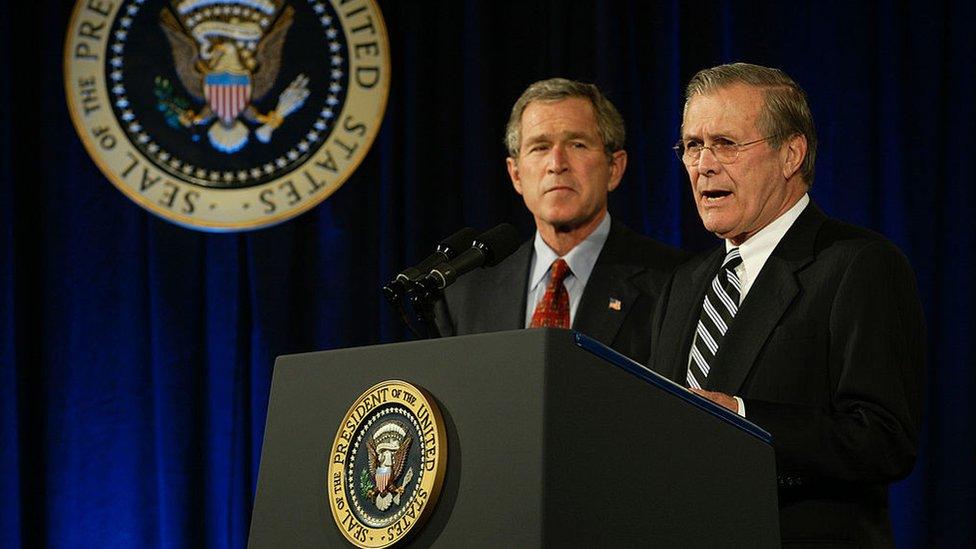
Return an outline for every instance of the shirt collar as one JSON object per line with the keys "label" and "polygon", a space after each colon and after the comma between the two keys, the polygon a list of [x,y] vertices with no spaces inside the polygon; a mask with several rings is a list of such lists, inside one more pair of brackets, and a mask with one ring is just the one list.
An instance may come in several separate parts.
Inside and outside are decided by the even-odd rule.
{"label": "shirt collar", "polygon": [[[600,253],[609,235],[611,220],[608,212],[602,221],[590,235],[571,250],[562,258],[567,262],[573,277],[585,284],[591,274]],[[552,262],[559,257],[543,240],[540,233],[536,231],[534,242],[534,253],[529,281],[529,291],[534,290],[546,277]]]}
{"label": "shirt collar", "polygon": [[[753,281],[770,255],[810,201],[809,195],[805,193],[791,208],[738,246],[742,260],[742,266]],[[736,246],[726,239],[726,248],[727,252]]]}

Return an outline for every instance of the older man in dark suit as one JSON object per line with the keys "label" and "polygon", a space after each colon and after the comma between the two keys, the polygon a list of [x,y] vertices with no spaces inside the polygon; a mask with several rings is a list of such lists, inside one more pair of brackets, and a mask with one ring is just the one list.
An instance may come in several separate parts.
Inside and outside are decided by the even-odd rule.
{"label": "older man in dark suit", "polygon": [[675,266],[684,258],[684,253],[641,236],[612,220],[607,211],[607,195],[619,185],[627,164],[624,123],[614,106],[593,85],[557,78],[533,83],[514,104],[506,132],[507,166],[512,183],[535,219],[536,236],[498,266],[472,272],[447,289],[437,320],[444,335],[460,335],[532,327],[573,327],[639,361],[646,362],[650,351],[650,321],[657,295]]}
{"label": "older man in dark suit", "polygon": [[765,428],[773,435],[778,470],[781,529],[783,543],[818,543],[817,547],[836,546],[886,547],[893,543],[887,509],[888,484],[909,474],[915,461],[920,410],[920,377],[924,361],[922,313],[911,268],[898,249],[876,233],[828,218],[806,195],[813,180],[816,135],[804,92],[780,70],[739,63],[700,71],[687,87],[681,138],[675,149],[687,168],[694,200],[705,228],[725,241],[719,248],[680,266],[663,293],[655,317],[652,368]]}

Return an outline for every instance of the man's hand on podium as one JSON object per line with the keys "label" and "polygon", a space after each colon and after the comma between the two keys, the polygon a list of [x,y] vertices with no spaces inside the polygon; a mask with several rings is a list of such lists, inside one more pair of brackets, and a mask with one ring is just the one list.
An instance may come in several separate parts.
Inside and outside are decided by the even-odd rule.
{"label": "man's hand on podium", "polygon": [[706,391],[701,389],[689,388],[690,391],[706,398],[726,408],[735,413],[738,413],[738,403],[733,397],[724,393],[710,391]]}

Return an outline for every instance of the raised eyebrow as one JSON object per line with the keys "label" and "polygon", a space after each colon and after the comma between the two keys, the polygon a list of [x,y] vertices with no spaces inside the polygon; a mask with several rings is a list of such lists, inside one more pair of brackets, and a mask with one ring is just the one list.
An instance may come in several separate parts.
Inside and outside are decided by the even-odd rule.
{"label": "raised eyebrow", "polygon": [[531,137],[525,140],[521,146],[526,147],[542,143],[543,144],[547,144],[553,142],[550,136],[546,134]]}
{"label": "raised eyebrow", "polygon": [[722,140],[733,143],[737,143],[739,140],[731,135],[727,133],[723,132],[716,132],[707,136],[713,141]]}
{"label": "raised eyebrow", "polygon": [[558,141],[581,141],[593,144],[597,143],[597,138],[588,134],[581,132],[565,132],[555,136],[548,134],[542,134],[530,137],[523,142],[523,147],[530,147],[534,145],[541,144],[550,145]]}
{"label": "raised eyebrow", "polygon": [[568,132],[562,137],[566,140],[572,140],[593,141],[593,137],[587,134],[580,132]]}
{"label": "raised eyebrow", "polygon": [[[722,132],[718,134],[709,134],[707,137],[712,141],[723,140],[730,143],[736,143],[739,141]],[[699,141],[705,143],[705,138],[700,135],[686,134],[682,136],[682,141],[686,142],[692,140]]]}

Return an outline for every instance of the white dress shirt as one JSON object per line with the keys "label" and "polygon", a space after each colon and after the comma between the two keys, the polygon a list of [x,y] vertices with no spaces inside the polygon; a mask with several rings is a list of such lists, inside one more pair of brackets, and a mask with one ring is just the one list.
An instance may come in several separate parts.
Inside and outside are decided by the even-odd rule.
{"label": "white dress shirt", "polygon": [[[752,285],[758,276],[768,258],[810,201],[808,194],[804,194],[797,203],[779,217],[738,246],[742,261],[735,270],[740,282],[740,290],[739,305],[743,302]],[[736,247],[730,241],[726,240],[726,252]]]}

